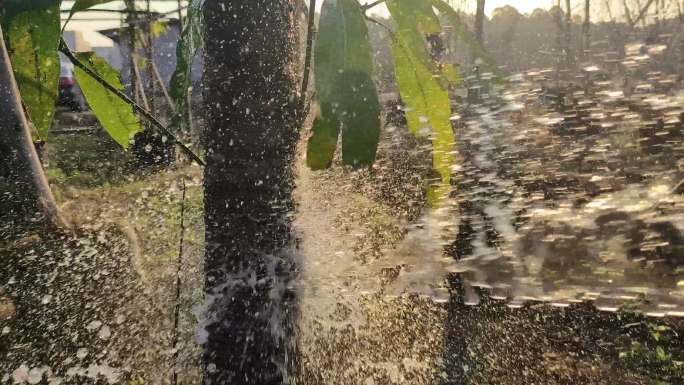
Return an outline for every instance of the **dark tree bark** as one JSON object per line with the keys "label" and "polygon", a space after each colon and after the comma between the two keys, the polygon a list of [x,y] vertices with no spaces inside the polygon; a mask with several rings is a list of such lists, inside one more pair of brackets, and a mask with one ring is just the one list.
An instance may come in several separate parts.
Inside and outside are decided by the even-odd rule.
{"label": "dark tree bark", "polygon": [[288,343],[293,294],[287,286],[295,265],[291,262],[289,213],[293,210],[292,192],[293,184],[292,166],[297,140],[298,29],[295,0],[207,0],[204,9],[207,28],[205,59],[204,91],[207,109],[205,189],[206,273],[205,291],[208,307],[204,326],[207,333],[204,352],[205,380],[206,384],[257,385],[282,384],[286,376]]}
{"label": "dark tree bark", "polygon": [[474,27],[475,31],[475,35],[477,39],[481,46],[484,46],[484,30],[485,8],[485,0],[477,0],[477,5],[475,22]]}
{"label": "dark tree bark", "polygon": [[[19,91],[16,84],[1,28],[0,29],[0,224],[15,228],[27,224],[44,223],[60,227],[65,225],[58,213],[57,207],[34,146],[27,121],[22,108]],[[5,233],[0,227],[0,238]]]}

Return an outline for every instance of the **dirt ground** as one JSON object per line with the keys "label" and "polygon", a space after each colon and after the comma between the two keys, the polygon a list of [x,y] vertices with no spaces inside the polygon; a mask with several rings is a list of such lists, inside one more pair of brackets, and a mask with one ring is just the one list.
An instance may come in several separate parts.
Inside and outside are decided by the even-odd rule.
{"label": "dirt ground", "polygon": [[[31,232],[17,239],[0,241],[0,253],[4,262],[0,268],[1,302],[0,331],[0,383],[33,383],[68,384],[169,384],[173,366],[177,368],[179,383],[198,384],[200,376],[200,350],[194,342],[195,320],[192,309],[202,300],[203,218],[200,168],[190,166],[138,175],[127,173],[128,154],[105,155],[105,160],[85,158],[81,155],[115,153],[115,146],[103,134],[65,135],[57,137],[43,154],[52,187],[64,216],[72,227],[61,234]],[[183,247],[180,253],[181,211],[183,211]]]}
{"label": "dirt ground", "polygon": [[[515,307],[480,292],[480,305],[467,306],[461,282],[436,255],[453,234],[453,228],[424,206],[423,180],[430,175],[430,158],[423,149],[428,146],[389,126],[383,135],[378,163],[371,171],[354,172],[338,167],[315,173],[300,166],[297,171],[297,206],[293,227],[298,241],[295,250],[300,263],[297,350],[297,369],[291,383],[328,385],[517,384],[683,384],[684,322],[671,318],[647,318],[626,309],[613,313],[598,312],[590,303],[561,307],[535,303]],[[169,384],[174,365],[182,385],[201,382],[200,349],[194,342],[196,318],[192,308],[201,303],[203,239],[201,171],[193,166],[136,177],[124,176],[112,183],[103,169],[91,166],[86,170],[53,167],[48,170],[63,211],[78,230],[64,234],[29,234],[18,241],[0,241],[0,253],[4,262],[0,268],[0,382],[71,384]],[[176,300],[183,180],[186,187],[180,301]],[[179,310],[179,327],[174,328],[176,304]]]}

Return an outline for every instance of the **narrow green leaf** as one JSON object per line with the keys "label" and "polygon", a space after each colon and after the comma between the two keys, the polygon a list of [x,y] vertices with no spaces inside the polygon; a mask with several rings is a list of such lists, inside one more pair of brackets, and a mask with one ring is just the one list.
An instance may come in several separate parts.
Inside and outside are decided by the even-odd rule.
{"label": "narrow green leaf", "polygon": [[70,17],[77,12],[85,10],[97,5],[114,1],[115,0],[76,0],[74,4],[72,6],[70,13]]}
{"label": "narrow green leaf", "polygon": [[433,10],[431,0],[387,0],[386,4],[398,28],[393,38],[392,51],[395,67],[395,74],[400,94],[406,109],[406,116],[410,132],[417,136],[431,138],[433,147],[433,168],[440,176],[440,181],[430,186],[428,193],[428,202],[432,205],[436,205],[450,193],[451,170],[456,161],[454,134],[450,123],[451,109],[448,91],[448,87],[461,81],[460,75],[453,65],[435,62],[428,51],[427,39],[441,32],[439,19]]}
{"label": "narrow green leaf", "polygon": [[376,87],[372,80],[373,66],[371,51],[365,19],[358,3],[354,0],[325,0],[322,6],[318,38],[315,49],[315,68],[317,99],[322,108],[314,128],[314,133],[309,142],[308,157],[312,158],[306,162],[313,168],[329,167],[335,147],[330,147],[331,143],[337,144],[337,132],[342,131],[342,156],[344,164],[356,167],[370,166],[374,161],[379,139],[380,125],[380,111]]}
{"label": "narrow green leaf", "polygon": [[58,49],[60,32],[59,25],[59,8],[57,4],[53,6],[22,12],[14,16],[9,20],[8,39],[10,47],[12,65],[24,105],[40,139],[46,139],[54,114],[56,101],[58,94],[58,87],[60,68]]}
{"label": "narrow green leaf", "polygon": [[176,52],[177,63],[176,68],[171,78],[170,85],[170,95],[174,104],[175,113],[170,127],[173,131],[186,130],[189,126],[187,119],[189,116],[189,110],[188,97],[187,93],[191,86],[192,81],[191,76],[192,64],[198,50],[203,46],[204,26],[202,7],[203,0],[191,0],[189,5],[184,27],[177,45]]}
{"label": "narrow green leaf", "polygon": [[342,122],[342,152],[343,164],[355,167],[369,166],[374,163],[380,136],[380,115],[381,111],[376,88],[370,74],[361,72],[353,73],[343,73],[338,80],[338,89],[342,98],[341,104]]}
{"label": "narrow green leaf", "polygon": [[420,59],[424,66],[432,69],[434,65],[430,59],[425,40],[426,36],[430,35],[439,34],[441,31],[439,20],[433,11],[429,0],[388,0],[386,3],[393,20],[397,26],[396,34],[401,38],[407,48],[412,52],[413,56]]}
{"label": "narrow green leaf", "polygon": [[[79,85],[89,105],[103,127],[116,142],[126,149],[134,135],[141,130],[141,125],[131,106],[124,102],[113,93],[107,90],[99,83],[77,67],[75,71],[75,75]],[[76,53],[77,58],[109,83],[119,90],[123,90],[119,75],[105,60],[100,58],[93,53]]]}
{"label": "narrow green leaf", "polygon": [[96,5],[111,2],[115,0],[76,0],[72,6],[70,13],[64,25],[65,28],[75,13],[88,9]]}
{"label": "narrow green leaf", "polygon": [[340,122],[337,120],[330,104],[324,104],[319,106],[319,110],[313,124],[313,135],[308,143],[306,163],[308,167],[314,170],[321,170],[329,168],[331,166],[338,140],[340,128]]}
{"label": "narrow green leaf", "polygon": [[386,3],[391,15],[397,26],[397,30],[394,38],[401,40],[402,46],[409,50],[413,58],[429,70],[443,88],[447,88],[449,84],[456,84],[462,80],[452,64],[437,63],[431,58],[426,41],[427,37],[441,33],[441,27],[439,19],[433,10],[430,0],[388,0]]}
{"label": "narrow green leaf", "polygon": [[433,167],[441,176],[444,183],[450,182],[451,168],[454,163],[455,140],[450,120],[451,110],[448,92],[442,88],[432,75],[431,71],[412,55],[412,52],[402,45],[400,40],[395,40],[392,46],[392,51],[395,67],[395,75],[402,100],[406,108],[406,117],[410,131],[417,136],[430,137],[433,142]]}

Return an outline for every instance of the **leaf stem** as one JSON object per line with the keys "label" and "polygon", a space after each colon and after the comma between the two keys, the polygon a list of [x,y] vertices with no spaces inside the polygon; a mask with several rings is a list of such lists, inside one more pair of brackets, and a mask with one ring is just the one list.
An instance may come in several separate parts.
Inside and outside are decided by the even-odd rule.
{"label": "leaf stem", "polygon": [[307,38],[306,45],[306,52],[303,77],[302,81],[301,94],[300,109],[301,107],[303,116],[308,111],[304,109],[306,105],[309,81],[310,81],[310,77],[313,47],[315,33],[315,22],[316,0],[310,0],[308,16]]}
{"label": "leaf stem", "polygon": [[59,51],[63,53],[74,65],[85,72],[89,76],[95,80],[108,90],[113,93],[122,100],[128,104],[137,112],[145,118],[163,134],[170,138],[174,144],[178,145],[191,159],[201,166],[205,166],[205,162],[187,146],[178,140],[176,136],[154,116],[148,111],[139,105],[118,89],[110,84],[90,68],[76,58],[66,44],[63,37],[60,42]]}
{"label": "leaf stem", "polygon": [[373,2],[366,4],[361,7],[362,11],[365,12],[370,9],[385,2],[385,0],[377,0]]}

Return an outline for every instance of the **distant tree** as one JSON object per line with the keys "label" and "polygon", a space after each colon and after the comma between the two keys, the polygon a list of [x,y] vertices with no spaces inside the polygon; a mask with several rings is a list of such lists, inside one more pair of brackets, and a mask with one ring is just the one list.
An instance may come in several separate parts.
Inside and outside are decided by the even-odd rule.
{"label": "distant tree", "polygon": [[496,8],[493,12],[491,21],[493,25],[497,27],[501,32],[498,40],[501,42],[501,48],[507,51],[511,49],[511,45],[516,36],[517,28],[521,19],[523,17],[516,8],[509,5]]}
{"label": "distant tree", "polygon": [[565,64],[568,68],[572,66],[574,60],[572,52],[572,13],[571,0],[565,0],[565,14],[564,37],[564,48],[563,46]]}
{"label": "distant tree", "polygon": [[475,21],[474,26],[475,34],[476,38],[482,46],[484,42],[484,31],[485,9],[485,0],[477,0],[477,5]]}
{"label": "distant tree", "polygon": [[591,16],[590,12],[591,8],[591,0],[585,0],[584,7],[584,17],[582,29],[582,42],[580,52],[580,57],[585,58],[587,54],[591,44]]}

